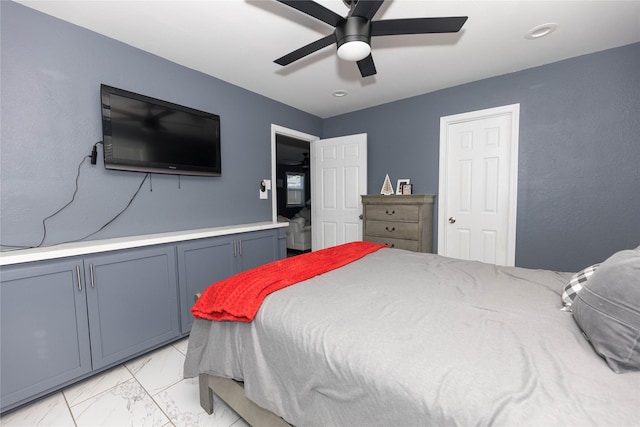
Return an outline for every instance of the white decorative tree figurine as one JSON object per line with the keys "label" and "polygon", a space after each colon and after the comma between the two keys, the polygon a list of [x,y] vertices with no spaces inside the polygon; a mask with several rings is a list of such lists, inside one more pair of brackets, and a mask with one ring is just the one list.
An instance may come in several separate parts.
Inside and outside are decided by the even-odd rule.
{"label": "white decorative tree figurine", "polygon": [[381,190],[381,194],[386,195],[393,195],[394,193],[393,187],[392,185],[388,174],[387,173]]}

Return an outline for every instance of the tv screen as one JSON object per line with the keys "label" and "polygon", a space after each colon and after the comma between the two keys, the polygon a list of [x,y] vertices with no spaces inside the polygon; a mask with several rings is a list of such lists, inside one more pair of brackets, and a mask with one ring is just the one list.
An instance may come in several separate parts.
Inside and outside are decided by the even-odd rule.
{"label": "tv screen", "polygon": [[105,168],[109,169],[186,175],[221,176],[220,137],[220,119],[218,115],[212,114],[102,84],[101,89],[102,121]]}

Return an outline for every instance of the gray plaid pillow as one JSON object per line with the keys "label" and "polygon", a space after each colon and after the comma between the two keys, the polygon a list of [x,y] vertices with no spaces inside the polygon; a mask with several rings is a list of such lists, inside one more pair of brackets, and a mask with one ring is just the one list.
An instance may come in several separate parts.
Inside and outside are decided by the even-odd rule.
{"label": "gray plaid pillow", "polygon": [[562,298],[563,306],[561,310],[571,312],[571,306],[576,297],[577,293],[581,291],[584,285],[600,264],[594,264],[574,274],[565,287],[562,294]]}
{"label": "gray plaid pillow", "polygon": [[640,371],[640,247],[635,249],[619,251],[601,264],[576,297],[572,305],[572,311],[574,319],[598,355],[604,358],[611,369],[617,373]]}

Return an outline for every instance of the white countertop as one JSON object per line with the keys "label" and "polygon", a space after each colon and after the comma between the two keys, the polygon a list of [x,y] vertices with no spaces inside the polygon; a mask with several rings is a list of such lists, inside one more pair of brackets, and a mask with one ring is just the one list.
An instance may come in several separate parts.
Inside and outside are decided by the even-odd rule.
{"label": "white countertop", "polygon": [[42,247],[0,252],[0,266],[75,256],[79,256],[96,253],[169,243],[247,232],[279,228],[288,226],[288,222],[263,222],[257,223],[170,232],[88,241],[69,243]]}

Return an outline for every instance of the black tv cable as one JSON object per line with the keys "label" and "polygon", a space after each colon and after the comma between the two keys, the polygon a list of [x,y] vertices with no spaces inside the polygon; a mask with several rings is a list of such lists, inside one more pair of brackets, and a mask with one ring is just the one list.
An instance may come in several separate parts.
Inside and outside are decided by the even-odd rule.
{"label": "black tv cable", "polygon": [[[53,213],[42,220],[43,234],[41,241],[36,245],[12,245],[0,243],[0,247],[12,248],[10,249],[4,250],[4,252],[23,249],[29,249],[43,247],[47,234],[47,230],[46,221],[56,216],[73,203],[79,190],[79,182],[81,167],[85,160],[89,158],[94,165],[94,152],[97,156],[97,144],[103,143],[100,141],[93,145],[92,154],[88,156],[84,156],[78,165],[77,170],[77,174],[75,180],[75,188],[70,201]],[[133,201],[139,193],[144,183],[151,173],[146,173],[139,186],[125,207],[106,223],[97,230],[81,238],[62,242],[53,245],[78,242],[86,239],[94,235],[103,230],[125,212],[129,208]]]}

